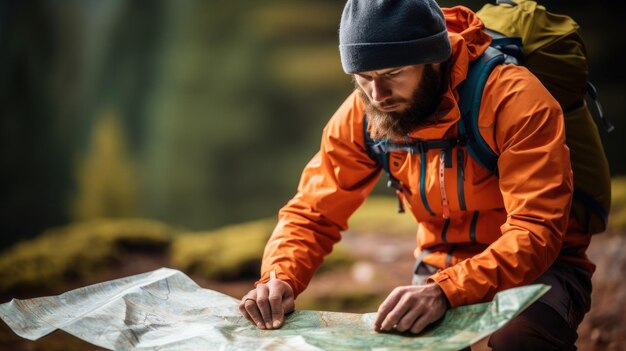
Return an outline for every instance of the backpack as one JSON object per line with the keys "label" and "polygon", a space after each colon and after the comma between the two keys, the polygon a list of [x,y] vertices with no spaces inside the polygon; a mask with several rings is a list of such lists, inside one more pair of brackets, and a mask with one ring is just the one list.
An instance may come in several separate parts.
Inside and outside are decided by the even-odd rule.
{"label": "backpack", "polygon": [[[369,156],[379,164],[389,176],[388,186],[394,188],[399,200],[399,212],[404,212],[402,200],[402,185],[389,172],[389,152],[399,150],[423,155],[422,164],[427,150],[432,149],[450,150],[455,146],[464,146],[471,157],[497,177],[498,173],[497,162],[498,157],[481,136],[478,127],[479,110],[484,86],[494,67],[501,64],[516,64],[526,66],[544,85],[560,104],[564,112],[566,132],[566,143],[570,149],[570,156],[574,177],[574,191],[571,212],[581,224],[585,225],[589,234],[599,233],[606,230],[611,197],[611,188],[609,167],[602,145],[599,132],[585,100],[585,95],[589,95],[596,105],[600,120],[608,133],[615,128],[603,115],[595,87],[587,81],[588,73],[585,47],[580,34],[578,24],[569,17],[548,12],[545,8],[530,0],[498,0],[496,5],[487,4],[476,13],[484,23],[488,34],[493,38],[492,44],[480,57],[471,63],[466,80],[458,87],[461,116],[458,127],[460,136],[455,140],[430,140],[399,144],[384,140],[373,140],[367,131],[367,117],[364,124],[365,145]],[[420,178],[420,188],[425,183]],[[420,172],[422,178],[425,172]]]}

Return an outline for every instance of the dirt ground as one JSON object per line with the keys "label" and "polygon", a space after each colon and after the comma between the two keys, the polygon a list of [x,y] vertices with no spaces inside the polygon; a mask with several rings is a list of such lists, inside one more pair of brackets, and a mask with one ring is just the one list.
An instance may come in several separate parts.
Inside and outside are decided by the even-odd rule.
{"label": "dirt ground", "polygon": [[[345,233],[343,242],[345,246],[357,259],[355,263],[343,269],[322,272],[316,275],[308,289],[298,298],[297,307],[301,309],[340,310],[352,312],[372,312],[382,296],[396,286],[408,284],[413,263],[412,252],[415,244],[413,236],[386,236],[363,233],[355,234]],[[594,286],[592,308],[579,328],[578,350],[626,350],[626,285],[622,278],[626,268],[626,233],[605,233],[594,237],[588,253],[598,267],[593,279]],[[4,323],[0,323],[0,350],[26,351],[87,350],[103,350],[59,330],[37,341],[29,341],[14,335]],[[151,270],[167,265],[167,256],[142,253],[128,253],[127,264],[117,267],[108,272],[104,280],[117,278]],[[202,286],[219,291],[235,297],[241,297],[251,286],[253,281],[216,282],[193,276],[191,277]],[[6,302],[12,297],[24,298],[40,296],[45,292],[28,291],[16,296],[0,296],[0,302]],[[68,283],[66,291],[86,284],[81,280]],[[367,292],[356,298],[353,291]],[[334,302],[324,303],[325,297],[332,297]],[[337,296],[346,298],[337,300]]]}

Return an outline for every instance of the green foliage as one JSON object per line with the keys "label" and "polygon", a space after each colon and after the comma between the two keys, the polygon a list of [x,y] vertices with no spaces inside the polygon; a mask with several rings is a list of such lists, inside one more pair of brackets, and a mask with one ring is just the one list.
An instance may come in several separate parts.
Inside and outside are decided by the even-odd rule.
{"label": "green foliage", "polygon": [[[180,232],[160,222],[137,219],[120,220],[97,220],[78,223],[46,231],[35,239],[23,242],[0,254],[0,293],[18,289],[39,288],[51,291],[63,290],[69,279],[78,279],[88,282],[98,281],[98,276],[115,267],[110,264],[123,264],[124,254],[136,250],[153,249],[155,255],[167,253],[165,249],[170,248],[171,266],[191,274],[197,274],[209,279],[254,279],[258,277],[264,247],[275,225],[275,220],[266,219],[229,226],[206,232]],[[322,265],[322,270],[347,266],[354,262],[353,258],[341,245],[337,245]]]}
{"label": "green foliage", "polygon": [[612,179],[612,199],[611,212],[609,216],[609,230],[616,231],[622,231],[626,230],[626,177],[617,177]]}
{"label": "green foliage", "polygon": [[260,39],[293,43],[305,41],[311,42],[323,36],[327,41],[336,41],[337,29],[340,14],[342,10],[343,4],[338,2],[308,1],[276,1],[272,3],[266,2],[254,11],[248,12],[245,21]]}
{"label": "green foliage", "polygon": [[[275,226],[275,219],[266,219],[221,228],[213,231],[203,232],[182,233],[176,236],[171,249],[171,262],[173,267],[192,274],[196,274],[211,279],[223,279],[227,280],[248,278],[257,279],[259,274],[261,261],[265,245]],[[326,257],[320,269],[322,271],[348,266],[355,261],[353,256],[339,243],[333,249],[332,253]]]}
{"label": "green foliage", "polygon": [[[341,70],[337,44],[337,31],[344,1],[323,0],[309,1],[270,0],[262,2],[218,1],[135,1],[58,1],[42,7],[38,2],[4,2],[0,8],[12,15],[0,24],[7,48],[0,59],[4,79],[0,84],[5,98],[0,146],[3,169],[0,247],[34,235],[51,226],[67,222],[68,217],[91,218],[103,215],[142,215],[200,230],[272,215],[294,192],[301,168],[317,149],[322,127],[352,88],[348,77]],[[605,39],[618,12],[602,14],[603,6],[590,6],[591,2],[551,4],[552,10],[570,14],[581,23],[588,46],[590,67],[607,116],[623,116],[623,87],[613,74],[625,47]],[[114,111],[119,119],[119,135],[128,135],[128,145],[119,147],[118,161],[108,165],[95,143],[87,155],[82,154],[90,134],[106,128],[100,114],[105,108]],[[626,163],[620,161],[624,128],[603,136],[613,172],[624,174]],[[486,1],[441,1],[441,6],[466,5],[476,10]],[[83,162],[76,177],[72,178],[75,154]],[[409,215],[395,216],[392,203],[387,215],[408,220]],[[134,166],[141,170],[142,179],[137,179]]]}
{"label": "green foliage", "polygon": [[[221,228],[214,231],[182,233],[175,237],[171,251],[171,262],[173,267],[192,274],[197,274],[210,279],[230,279],[253,278],[258,277],[264,247],[275,225],[275,221],[271,219],[265,219]],[[351,230],[358,232],[378,232],[393,235],[415,235],[416,225],[412,217],[407,214],[400,216],[395,211],[396,202],[395,198],[379,197],[371,197],[355,214],[351,220]],[[355,262],[354,256],[339,242],[333,249],[332,253],[326,257],[319,271],[326,271],[348,266]]]}
{"label": "green foliage", "polygon": [[192,274],[197,274],[210,279],[230,279],[244,277],[257,277],[260,267],[260,263],[264,247],[273,229],[274,220],[259,220],[243,224],[228,226],[212,231],[205,232],[183,233],[177,236],[171,248],[171,262],[173,267]]}
{"label": "green foliage", "polygon": [[84,222],[46,231],[35,239],[20,243],[0,255],[0,281],[3,292],[15,288],[41,287],[55,289],[65,283],[67,278],[86,278],[93,281],[94,275],[107,269],[109,264],[116,261],[121,248],[154,247],[164,247],[170,244],[173,230],[165,225],[154,221],[130,219],[126,220],[104,220]]}
{"label": "green foliage", "polygon": [[300,91],[305,91],[329,89],[331,90],[350,82],[349,78],[342,70],[339,58],[339,53],[336,45],[330,44],[318,45],[296,46],[291,46],[282,50],[276,50],[270,57],[268,66],[270,74],[276,78],[283,86]]}

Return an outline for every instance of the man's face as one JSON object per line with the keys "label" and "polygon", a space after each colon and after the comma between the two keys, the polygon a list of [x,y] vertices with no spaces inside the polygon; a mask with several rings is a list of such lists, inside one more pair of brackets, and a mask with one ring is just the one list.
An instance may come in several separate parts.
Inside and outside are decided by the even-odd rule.
{"label": "man's face", "polygon": [[365,109],[371,129],[372,137],[379,139],[392,139],[404,137],[416,128],[431,124],[434,120],[433,114],[438,106],[443,92],[442,83],[441,64],[423,64],[407,66],[363,72],[354,74],[355,85],[365,104]]}

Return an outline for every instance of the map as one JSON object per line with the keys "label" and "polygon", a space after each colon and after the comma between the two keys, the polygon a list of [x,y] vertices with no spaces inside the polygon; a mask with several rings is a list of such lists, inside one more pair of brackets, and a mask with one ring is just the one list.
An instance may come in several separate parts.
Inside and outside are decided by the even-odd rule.
{"label": "map", "polygon": [[112,350],[347,350],[457,350],[467,347],[491,334],[549,290],[549,285],[531,285],[499,292],[492,302],[459,307],[448,311],[442,320],[418,335],[379,333],[373,331],[374,313],[363,314],[316,311],[296,311],[286,317],[283,328],[275,330],[260,330],[240,315],[238,308],[239,300],[212,290],[202,288],[182,272],[167,268],[162,268],[154,271],[84,287],[55,296],[11,301],[0,305],[0,318],[20,337],[36,340],[58,329],[62,330],[95,345]]}

